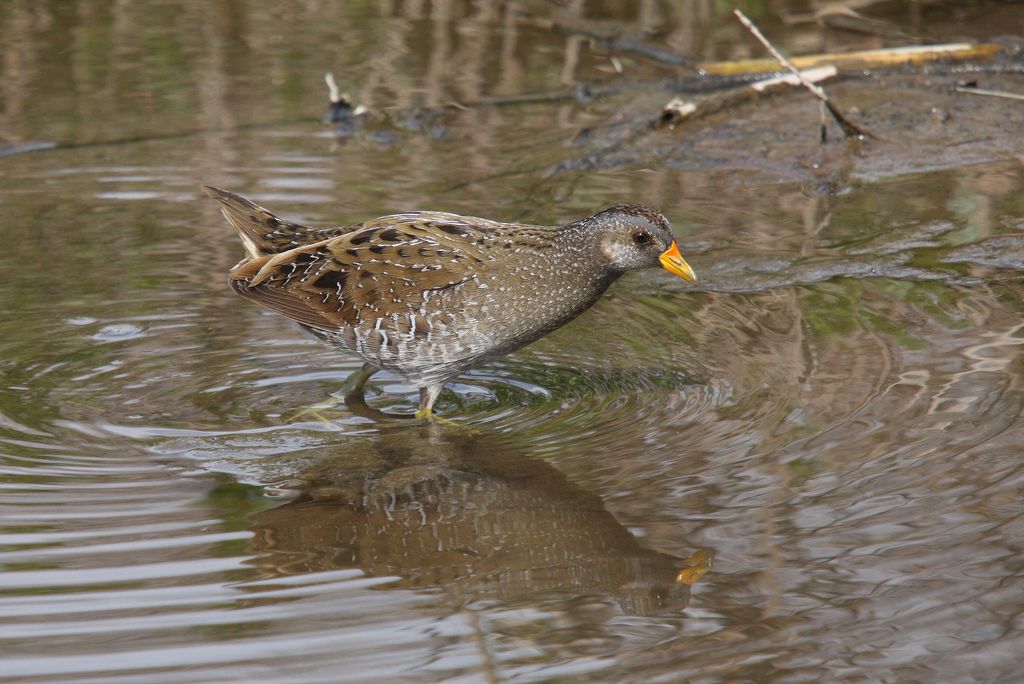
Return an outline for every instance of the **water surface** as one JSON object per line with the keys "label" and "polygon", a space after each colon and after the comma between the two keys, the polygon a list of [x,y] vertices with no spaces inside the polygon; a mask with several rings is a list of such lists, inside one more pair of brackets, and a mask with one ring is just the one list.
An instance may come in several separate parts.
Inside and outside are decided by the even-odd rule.
{"label": "water surface", "polygon": [[[14,682],[733,681],[1017,681],[1024,642],[1022,404],[1024,184],[1017,141],[998,139],[999,104],[943,100],[948,127],[929,108],[907,110],[935,127],[908,126],[934,145],[914,156],[877,143],[846,164],[836,142],[817,158],[814,102],[787,98],[777,129],[761,125],[779,111],[755,106],[721,128],[631,139],[609,151],[624,122],[658,116],[663,85],[606,96],[432,111],[450,102],[563,91],[580,82],[622,86],[603,46],[523,20],[526,14],[592,22],[621,21],[649,41],[704,60],[747,56],[755,49],[728,17],[696,1],[671,12],[658,2],[582,9],[538,3],[40,3],[15,0],[0,13],[0,134],[6,144],[55,143],[55,148],[0,157],[0,270],[0,679]],[[622,200],[663,209],[703,283],[695,289],[661,272],[630,274],[576,323],[527,348],[468,373],[442,395],[437,408],[471,430],[369,419],[340,408],[320,419],[301,411],[335,391],[359,361],[324,349],[288,321],[236,298],[224,282],[242,247],[198,187],[203,181],[235,189],[293,219],[326,226],[401,210],[434,208],[508,220],[565,221]],[[980,38],[1020,29],[1020,9],[999,5],[942,15],[895,14],[890,20],[941,39]],[[327,69],[379,117],[341,138],[320,122]],[[756,16],[779,43],[792,51],[872,46],[880,41]],[[416,389],[382,373],[370,384],[369,404],[399,414],[414,410]],[[616,56],[632,83],[675,77],[671,68],[627,52]],[[922,87],[922,100],[950,95]]]}

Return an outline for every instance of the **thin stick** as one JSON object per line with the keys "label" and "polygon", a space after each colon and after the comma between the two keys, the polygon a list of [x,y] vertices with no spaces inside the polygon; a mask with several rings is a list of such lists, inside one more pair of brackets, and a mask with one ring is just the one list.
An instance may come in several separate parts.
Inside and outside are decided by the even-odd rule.
{"label": "thin stick", "polygon": [[1017,100],[1024,100],[1024,95],[1010,92],[985,89],[961,87],[954,88],[956,92],[972,94],[981,96],[985,96]]}
{"label": "thin stick", "polygon": [[331,103],[336,103],[342,100],[342,95],[334,77],[332,72],[327,72],[324,77],[325,84],[327,85],[329,92],[329,99]]}
{"label": "thin stick", "polygon": [[825,106],[843,131],[846,137],[875,137],[849,121],[831,102],[824,90],[804,77],[803,73],[785,58],[767,39],[750,19],[740,9],[735,9],[734,14],[738,19],[784,68],[793,73],[800,81],[801,85],[817,97]]}
{"label": "thin stick", "polygon": [[[872,69],[924,64],[940,60],[949,61],[977,60],[990,58],[1000,52],[1000,45],[992,44],[973,45],[968,43],[914,46],[836,53],[802,55],[789,58],[790,63],[802,70],[824,65],[833,65],[840,69]],[[749,59],[723,62],[704,62],[697,64],[697,69],[708,74],[723,75],[776,72],[778,64],[774,59]]]}

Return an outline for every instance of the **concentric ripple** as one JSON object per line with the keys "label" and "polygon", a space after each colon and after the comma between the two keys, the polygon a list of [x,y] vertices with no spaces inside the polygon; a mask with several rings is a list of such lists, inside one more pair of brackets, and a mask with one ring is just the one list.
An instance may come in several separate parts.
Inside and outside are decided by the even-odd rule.
{"label": "concentric ripple", "polygon": [[[814,124],[760,127],[776,110],[761,107],[702,138],[696,127],[650,128],[670,93],[628,89],[666,73],[645,56],[551,29],[534,12],[557,12],[557,26],[586,27],[593,11],[635,34],[699,43],[706,23],[665,3],[328,3],[338,22],[318,21],[320,3],[21,3],[3,5],[3,135],[12,139],[0,176],[0,680],[17,684],[249,682],[875,682],[1018,682],[1024,641],[1023,287],[1024,183],[1018,159],[963,167],[964,146],[942,146],[941,172],[905,177],[899,141],[871,140],[853,161],[836,141],[820,145]],[[290,322],[236,298],[223,280],[243,252],[200,183],[234,188],[296,220],[323,226],[411,209],[440,209],[509,220],[568,221],[617,201],[660,206],[702,280],[698,289],[657,270],[624,276],[590,312],[538,343],[465,373],[439,399],[440,424],[413,420],[417,390],[388,372],[372,378],[364,408],[325,405],[361,360],[322,347]],[[915,134],[938,139],[952,127],[968,138],[980,112],[1007,132],[1006,103],[942,89],[948,109],[901,101],[891,117],[916,116]],[[318,123],[327,66],[370,113],[362,129],[340,133]],[[553,176],[542,174],[592,146],[611,154]],[[884,184],[852,181],[850,168],[884,170]],[[990,159],[1009,134],[1001,131],[974,160]],[[972,3],[971,11],[1011,12],[1008,3]],[[792,97],[788,111],[815,114],[814,104]],[[605,88],[564,90],[567,81],[594,80]],[[526,92],[529,102],[482,106]],[[712,50],[736,51],[710,30]],[[946,32],[966,31],[960,10]],[[765,133],[752,154],[752,125]]]}

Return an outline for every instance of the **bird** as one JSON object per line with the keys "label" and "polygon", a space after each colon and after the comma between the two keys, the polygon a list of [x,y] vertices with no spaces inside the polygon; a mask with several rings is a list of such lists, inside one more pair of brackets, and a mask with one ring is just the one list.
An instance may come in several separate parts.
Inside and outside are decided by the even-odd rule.
{"label": "bird", "polygon": [[445,385],[473,366],[523,347],[565,325],[593,305],[615,280],[626,272],[659,266],[693,284],[699,283],[696,274],[682,256],[664,215],[644,205],[618,204],[560,227],[508,223],[438,211],[414,211],[384,216],[353,225],[318,229],[286,221],[244,197],[220,188],[203,185],[205,193],[219,202],[223,215],[240,236],[247,255],[229,271],[229,284],[236,294],[288,317],[328,344],[362,358],[364,365],[349,378],[350,396],[360,396],[371,375],[385,368],[404,378],[419,390],[417,418],[434,420],[434,404]]}

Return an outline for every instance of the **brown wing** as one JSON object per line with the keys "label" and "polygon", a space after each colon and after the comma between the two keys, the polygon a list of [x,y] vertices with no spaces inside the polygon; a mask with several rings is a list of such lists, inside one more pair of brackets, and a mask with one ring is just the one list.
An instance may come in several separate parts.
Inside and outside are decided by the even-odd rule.
{"label": "brown wing", "polygon": [[379,218],[357,227],[350,233],[248,261],[231,271],[231,283],[236,292],[305,325],[324,331],[335,331],[350,326],[378,329],[383,320],[390,332],[425,334],[439,321],[448,324],[448,305],[491,259],[488,246],[499,224],[442,213],[419,212]]}

